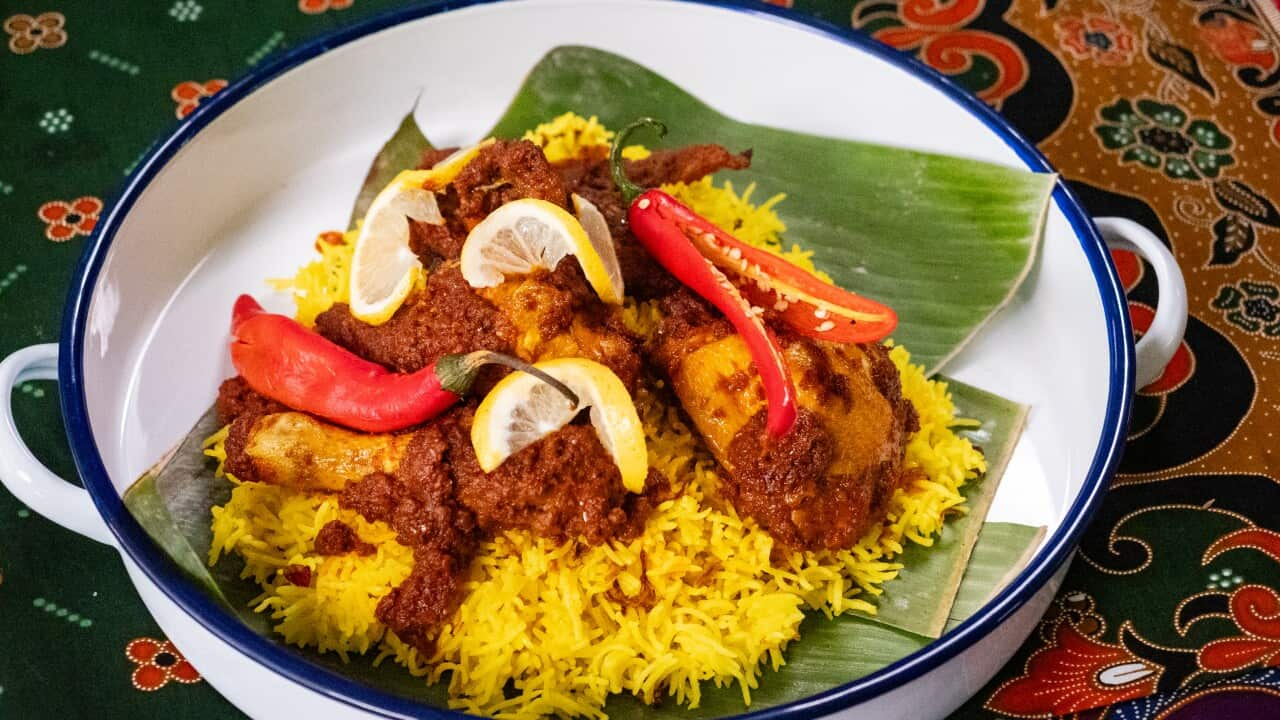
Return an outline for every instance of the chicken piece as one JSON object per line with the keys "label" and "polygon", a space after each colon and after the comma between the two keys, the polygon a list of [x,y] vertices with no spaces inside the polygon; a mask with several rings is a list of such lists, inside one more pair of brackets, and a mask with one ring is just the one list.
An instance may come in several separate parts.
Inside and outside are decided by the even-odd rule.
{"label": "chicken piece", "polygon": [[723,169],[741,170],[750,166],[752,153],[750,149],[735,155],[719,144],[699,144],[668,150],[657,150],[645,158],[629,162],[626,168],[629,178],[644,188],[667,183],[692,183]]}
{"label": "chicken piece", "polygon": [[[656,151],[644,159],[623,162],[629,179],[642,187],[655,187],[668,183],[691,183],[722,170],[741,170],[750,166],[751,154],[749,150],[735,155],[720,145],[708,144]],[[553,166],[568,193],[576,193],[589,200],[602,212],[615,238],[625,230],[625,204],[611,174],[607,148],[588,149],[582,156],[558,162]]]}
{"label": "chicken piece", "polygon": [[[345,430],[298,412],[275,413],[253,418],[234,442],[228,437],[226,468],[242,481],[255,481],[309,491],[341,493],[342,503],[373,521],[388,521],[408,545],[430,544],[438,533],[431,528],[451,523],[460,527],[478,526],[488,530],[531,529],[543,537],[569,538],[581,535],[597,544],[617,535],[634,535],[653,504],[652,499],[666,490],[666,478],[652,469],[643,494],[627,492],[615,463],[590,426],[574,424],[558,429],[514,454],[490,473],[479,468],[470,436],[473,410],[463,405],[412,433],[368,434]],[[464,508],[469,519],[455,519],[455,508]]]}
{"label": "chicken piece", "polygon": [[[424,291],[413,294],[385,324],[373,327],[354,318],[346,305],[339,304],[317,317],[316,328],[322,335],[366,359],[405,373],[418,370],[444,354],[484,349],[513,354],[529,362],[565,357],[586,357],[610,367],[630,389],[640,373],[641,361],[636,343],[625,328],[616,309],[604,305],[594,294],[573,258],[565,258],[554,271],[513,278],[495,288],[472,289],[462,277],[456,258],[468,229],[502,203],[521,198],[538,198],[565,207],[568,195],[560,176],[533,143],[498,141],[484,148],[460,173],[440,200],[444,225],[413,224],[409,244],[430,269]],[[478,383],[477,392],[483,392],[501,373],[487,370]]]}
{"label": "chicken piece", "polygon": [[450,186],[458,195],[458,212],[470,228],[503,204],[517,199],[534,198],[564,206],[567,196],[563,184],[539,147],[526,140],[509,141],[498,140],[482,149],[477,156],[462,169]]}
{"label": "chicken piece", "polygon": [[[446,222],[440,225],[411,221],[410,247],[426,267],[431,267],[439,260],[457,260],[468,232],[491,212],[507,202],[527,198],[539,199],[564,207],[567,200],[567,194],[560,177],[551,166],[540,148],[529,141],[498,140],[485,147],[459,173],[450,185],[437,196],[437,202]],[[438,153],[429,152],[423,156],[423,163],[439,161]]]}
{"label": "chicken piece", "polygon": [[555,270],[511,279],[497,286],[479,291],[519,333],[514,344],[514,354],[529,363],[565,357],[581,357],[596,361],[610,368],[629,389],[633,389],[642,365],[638,345],[622,322],[616,309],[602,304],[587,284],[573,258],[565,258]]}
{"label": "chicken piece", "polygon": [[262,482],[311,491],[341,491],[349,481],[376,472],[393,472],[398,466],[413,435],[409,434],[369,434],[350,431],[298,412],[282,412],[255,416],[241,416],[232,423],[226,444],[227,457],[226,470],[240,480]]}
{"label": "chicken piece", "polygon": [[728,474],[721,491],[742,514],[753,517],[784,545],[800,549],[846,549],[855,543],[902,480],[905,442],[919,424],[913,407],[901,394],[899,377],[883,346],[823,343],[783,334],[783,351],[797,390],[800,417],[791,432],[775,441],[765,433],[766,396],[745,343],[724,319],[684,290],[662,301],[665,318],[652,344],[654,360],[669,376],[673,389],[708,446]]}
{"label": "chicken piece", "polygon": [[[625,226],[625,207],[610,174],[606,148],[593,148],[581,157],[551,165],[538,147],[527,141],[498,141],[483,149],[437,199],[446,221],[443,225],[411,221],[410,248],[428,268],[440,261],[457,260],[468,231],[499,205],[521,198],[538,198],[566,208],[569,195],[575,192],[590,201],[602,212],[613,235],[625,282],[634,296],[657,297],[675,290],[675,283],[630,236]],[[744,169],[750,165],[750,150],[736,155],[719,145],[707,144],[656,151],[646,158],[625,163],[630,177],[644,187],[676,182],[692,182],[724,169]],[[430,150],[423,154],[421,167],[429,167],[450,154],[448,150]]]}
{"label": "chicken piece", "polygon": [[[513,354],[530,363],[563,357],[584,357],[602,363],[614,371],[631,389],[642,367],[637,344],[623,325],[617,310],[601,303],[587,284],[573,258],[565,258],[554,272],[543,272],[512,279],[495,287],[476,290],[467,285],[455,263],[444,264],[429,275],[426,290],[411,297],[384,325],[372,326],[354,317],[346,305],[338,304],[316,317],[316,331],[359,356],[402,372],[416,372],[445,354],[484,350]],[[485,368],[477,384],[477,393],[482,393],[506,372],[499,367]]]}
{"label": "chicken piece", "polygon": [[425,289],[412,295],[385,324],[374,326],[355,318],[346,304],[337,304],[317,316],[315,327],[320,334],[363,358],[402,372],[416,372],[446,354],[468,352],[481,349],[510,353],[518,331],[494,305],[475,292],[467,283],[454,262],[437,268],[428,275]]}
{"label": "chicken piece", "polygon": [[[436,628],[452,616],[462,598],[467,572],[480,540],[506,530],[523,529],[557,540],[580,537],[593,544],[638,535],[651,511],[669,496],[669,484],[661,472],[651,468],[643,494],[627,492],[614,461],[589,425],[569,425],[518,451],[490,473],[479,468],[470,437],[473,409],[462,405],[409,434],[375,435],[348,432],[295,412],[240,416],[234,421],[227,445],[227,467],[241,479],[278,484],[303,490],[337,492],[340,505],[372,521],[386,522],[396,531],[398,541],[414,550],[412,574],[377,604],[376,617],[422,653],[432,653]],[[317,552],[360,552],[360,540],[347,528],[325,526],[335,543],[323,549],[317,536]]]}

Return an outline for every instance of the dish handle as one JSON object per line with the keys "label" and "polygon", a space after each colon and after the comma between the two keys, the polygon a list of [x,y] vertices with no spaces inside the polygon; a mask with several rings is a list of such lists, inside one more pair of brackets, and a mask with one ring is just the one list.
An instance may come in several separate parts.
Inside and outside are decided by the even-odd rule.
{"label": "dish handle", "polygon": [[74,532],[109,545],[113,545],[112,535],[93,503],[87,491],[61,478],[46,468],[30,451],[18,432],[13,415],[12,388],[31,380],[57,380],[58,345],[51,343],[27,347],[12,354],[0,362],[0,392],[4,392],[4,400],[0,404],[0,482],[21,501],[37,513]]}
{"label": "dish handle", "polygon": [[1136,366],[1136,388],[1142,388],[1158,379],[1180,345],[1185,331],[1188,315],[1187,292],[1183,276],[1171,251],[1156,236],[1143,226],[1129,219],[1117,217],[1100,217],[1093,219],[1109,247],[1134,252],[1151,265],[1157,280],[1158,301],[1154,319],[1146,332],[1135,344]]}

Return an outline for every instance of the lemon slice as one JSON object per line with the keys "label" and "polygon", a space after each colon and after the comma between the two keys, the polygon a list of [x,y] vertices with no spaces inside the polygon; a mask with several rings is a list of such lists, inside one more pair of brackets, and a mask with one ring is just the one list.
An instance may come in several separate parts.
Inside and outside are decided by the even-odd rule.
{"label": "lemon slice", "polygon": [[588,282],[603,301],[619,305],[623,300],[623,287],[620,269],[606,227],[597,227],[594,241],[580,221],[563,209],[547,201],[527,198],[506,203],[491,213],[470,231],[462,249],[460,270],[471,287],[491,287],[501,284],[506,276],[527,274],[537,269],[553,270],[565,256],[576,256]]}
{"label": "lemon slice", "polygon": [[403,171],[374,198],[359,228],[351,271],[350,305],[353,316],[374,326],[386,322],[400,306],[413,287],[415,276],[422,266],[409,247],[409,226],[406,218],[436,224],[444,223],[434,193],[443,189],[494,139],[490,138],[471,147],[458,150],[429,169]]}
{"label": "lemon slice", "polygon": [[400,177],[418,186],[431,191],[440,191],[453,181],[464,167],[477,157],[481,150],[495,142],[494,138],[490,138],[468,148],[461,148],[434,165],[430,169],[406,171],[401,173]]}
{"label": "lemon slice", "polygon": [[578,219],[586,232],[592,248],[601,260],[610,288],[616,288],[616,301],[601,297],[607,302],[620,305],[625,291],[621,270],[606,219],[594,204],[574,192],[571,197]]}
{"label": "lemon slice", "polygon": [[513,454],[568,424],[583,407],[590,407],[590,420],[604,448],[610,453],[621,473],[624,487],[631,492],[642,492],[648,471],[647,450],[642,425],[630,395],[619,378],[604,365],[582,358],[562,358],[537,363],[533,366],[562,382],[580,398],[579,406],[575,408],[564,395],[545,382],[527,373],[514,372],[498,383],[477,408],[471,432],[471,438],[481,469],[491,472]]}
{"label": "lemon slice", "polygon": [[421,263],[409,247],[409,219],[436,224],[444,223],[434,193],[421,187],[413,177],[415,170],[401,173],[377,195],[371,204],[359,228],[353,253],[350,283],[350,305],[353,315],[364,322],[377,325],[389,319],[400,306],[412,288],[416,272],[421,268]]}

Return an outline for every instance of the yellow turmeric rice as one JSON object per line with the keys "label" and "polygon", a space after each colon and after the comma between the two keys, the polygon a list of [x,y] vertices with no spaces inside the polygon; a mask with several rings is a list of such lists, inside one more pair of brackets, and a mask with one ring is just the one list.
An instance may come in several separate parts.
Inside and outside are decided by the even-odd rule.
{"label": "yellow turmeric rice", "polygon": [[[837,552],[796,552],[779,564],[771,563],[771,535],[713,499],[718,469],[714,460],[677,410],[643,387],[635,400],[645,427],[650,462],[684,492],[659,506],[637,539],[598,546],[549,542],[525,532],[509,532],[485,543],[471,568],[466,597],[453,620],[442,627],[433,657],[423,657],[375,619],[377,602],[410,573],[413,557],[389,527],[339,507],[335,496],[255,483],[238,483],[226,505],[213,509],[211,564],[231,553],[244,558],[244,573],[263,589],[254,603],[287,642],[342,656],[374,652],[378,662],[395,662],[431,683],[447,680],[451,707],[497,718],[604,717],[603,705],[611,693],[629,693],[649,703],[660,698],[697,708],[704,682],[738,685],[747,706],[765,667],[780,668],[806,611],[875,613],[868,600],[902,568],[894,559],[908,542],[930,546],[948,515],[966,511],[959,488],[985,471],[983,455],[950,429],[957,423],[945,383],[927,379],[901,346],[890,353],[901,373],[903,393],[917,408],[921,427],[906,446],[906,464],[924,473],[892,497],[886,518],[850,549]],[[799,247],[782,247],[784,225],[773,209],[783,195],[752,203],[753,185],[738,194],[728,182],[718,186],[709,179],[665,189],[740,238],[813,270],[812,260]],[[351,245],[319,243],[320,257],[276,287],[294,292],[300,321],[308,324],[333,302],[345,301]],[[554,158],[571,156],[584,146],[606,144],[613,135],[595,120],[567,114],[527,134]],[[373,555],[322,556],[313,551],[316,533],[332,519],[341,519],[378,548]],[[627,322],[637,331],[658,320],[654,305],[628,303]],[[315,579],[310,587],[295,586],[281,574],[289,565],[307,565]],[[221,461],[223,432],[209,438],[207,453]],[[624,601],[638,596],[647,584],[656,599],[650,607]]]}

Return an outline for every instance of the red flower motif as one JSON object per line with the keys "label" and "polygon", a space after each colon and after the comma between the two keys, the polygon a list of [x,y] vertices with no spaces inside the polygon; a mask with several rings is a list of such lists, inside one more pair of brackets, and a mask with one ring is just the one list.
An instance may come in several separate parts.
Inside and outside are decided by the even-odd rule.
{"label": "red flower motif", "polygon": [[1055,31],[1062,47],[1077,60],[1091,59],[1101,65],[1128,65],[1135,54],[1135,43],[1133,34],[1123,25],[1105,16],[1089,14],[1082,17],[1065,17],[1055,22]]}
{"label": "red flower motif", "polygon": [[130,642],[125,649],[126,656],[137,665],[130,680],[135,688],[142,691],[153,692],[163,687],[171,680],[185,684],[197,683],[201,680],[200,674],[185,658],[170,641],[166,640],[162,642],[148,638],[139,638]]}
{"label": "red flower motif", "polygon": [[38,209],[37,216],[46,223],[45,234],[48,239],[55,242],[64,242],[80,235],[88,236],[93,230],[103,207],[102,201],[96,197],[84,196],[71,201],[48,201]]}
{"label": "red flower motif", "polygon": [[211,79],[202,84],[194,81],[185,81],[175,86],[171,91],[171,97],[177,104],[175,114],[180,119],[187,117],[199,104],[203,99],[211,96],[225,88],[228,83],[223,79]]}
{"label": "red flower motif", "polygon": [[[1280,667],[1280,596],[1270,587],[1258,585],[1244,585],[1231,594],[1230,605],[1232,619],[1244,635],[1216,640],[1205,645],[1198,654],[1199,663],[1204,669],[1216,672],[1232,672],[1256,665]],[[1263,528],[1247,527],[1230,533],[1220,538],[1205,552],[1202,562],[1207,564],[1226,551],[1241,548],[1250,548],[1261,552],[1280,563],[1280,533]]]}
{"label": "red flower motif", "polygon": [[886,8],[866,13],[856,12],[852,20],[854,28],[868,30],[874,39],[902,51],[915,51],[919,59],[941,72],[954,76],[969,72],[977,57],[993,65],[995,70],[983,87],[973,89],[980,99],[997,108],[1008,98],[1024,86],[1030,73],[1028,62],[1022,51],[1010,40],[998,34],[969,26],[981,15],[984,4],[983,0],[956,0],[943,4],[935,0],[912,0],[901,4],[885,3],[876,6]]}
{"label": "red flower motif", "polygon": [[1247,585],[1239,588],[1231,596],[1230,604],[1232,619],[1244,634],[1237,637],[1215,640],[1205,645],[1198,654],[1199,663],[1204,669],[1216,672],[1234,672],[1258,665],[1265,667],[1280,667],[1280,596],[1271,588],[1259,585]]}
{"label": "red flower motif", "polygon": [[1152,694],[1163,668],[1149,664],[1131,653],[1122,646],[1103,643],[1085,636],[1069,623],[1061,621],[1056,628],[1054,644],[1036,651],[1028,660],[1022,675],[1002,685],[985,704],[988,709],[1020,718],[1044,717],[1064,715]]}
{"label": "red flower motif", "polygon": [[355,0],[299,0],[298,5],[298,9],[305,14],[320,14],[330,10],[343,10],[352,6]]}
{"label": "red flower motif", "polygon": [[1199,33],[1202,40],[1214,50],[1215,54],[1228,63],[1239,66],[1255,66],[1270,71],[1277,63],[1277,52],[1264,32],[1255,25],[1225,14],[1217,14],[1201,22]]}

